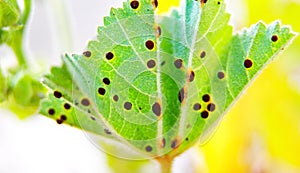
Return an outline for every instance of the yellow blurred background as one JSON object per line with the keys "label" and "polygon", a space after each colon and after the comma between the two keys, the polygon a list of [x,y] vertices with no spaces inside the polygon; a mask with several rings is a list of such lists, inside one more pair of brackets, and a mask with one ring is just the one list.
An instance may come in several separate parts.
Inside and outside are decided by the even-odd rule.
{"label": "yellow blurred background", "polygon": [[[283,173],[300,172],[300,39],[298,36],[291,45],[270,64],[248,89],[246,92],[225,117],[218,129],[211,139],[203,146],[199,146],[199,155],[202,156],[205,163],[198,168],[199,172],[222,173],[241,173],[248,172],[261,173],[278,172]],[[244,27],[248,27],[261,19],[268,24],[277,19],[281,20],[283,24],[290,24],[295,32],[300,32],[300,0],[242,0],[237,2],[236,0],[227,0],[227,11],[232,14],[233,19],[231,22],[234,26],[235,31]],[[162,12],[166,11],[172,5],[177,6],[180,0],[175,0],[170,3],[170,1],[160,1],[159,11]]]}

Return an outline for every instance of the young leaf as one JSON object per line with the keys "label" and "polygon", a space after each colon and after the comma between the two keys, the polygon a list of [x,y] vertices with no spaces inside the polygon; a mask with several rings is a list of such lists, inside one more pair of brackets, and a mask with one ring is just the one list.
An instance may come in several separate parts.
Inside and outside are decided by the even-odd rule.
{"label": "young leaf", "polygon": [[8,85],[5,93],[5,97],[8,99],[4,101],[4,105],[17,115],[20,119],[24,119],[33,114],[37,112],[39,105],[40,101],[44,96],[45,92],[46,94],[45,88],[38,80],[33,77],[33,75],[25,71],[17,71],[16,73],[11,71],[8,76],[6,81],[7,85]]}
{"label": "young leaf", "polygon": [[[50,74],[45,77],[43,82],[51,91],[48,98],[42,102],[41,113],[56,120],[59,124],[63,123],[70,124],[101,136],[114,140],[127,146],[140,154],[139,158],[158,157],[172,158],[181,153],[194,144],[214,127],[229,108],[238,98],[249,83],[294,36],[287,26],[281,27],[278,21],[268,26],[259,23],[237,35],[232,36],[232,29],[228,24],[229,16],[225,11],[224,1],[218,0],[203,1],[199,2],[192,0],[182,0],[180,8],[172,11],[169,16],[158,16],[154,10],[160,4],[156,1],[144,0],[134,0],[125,2],[122,9],[112,9],[110,16],[104,19],[104,26],[99,27],[97,40],[90,41],[85,52],[81,55],[64,55],[63,60],[63,66],[53,68]],[[130,158],[134,158],[114,152],[117,156]]]}
{"label": "young leaf", "polygon": [[8,26],[15,24],[16,24],[20,17],[20,10],[16,0],[1,0],[0,3],[0,28]]}

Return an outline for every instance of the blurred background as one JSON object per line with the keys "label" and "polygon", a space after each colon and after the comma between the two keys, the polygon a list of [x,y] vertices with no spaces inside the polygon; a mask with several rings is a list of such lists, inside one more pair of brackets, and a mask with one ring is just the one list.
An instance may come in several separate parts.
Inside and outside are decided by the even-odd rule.
{"label": "blurred background", "polygon": [[[300,38],[298,37],[285,51],[276,58],[249,88],[226,116],[211,139],[205,145],[197,146],[176,159],[174,165],[174,172],[229,173],[233,172],[242,173],[246,172],[257,173],[300,173]],[[131,162],[108,157],[92,145],[81,131],[64,125],[58,126],[56,122],[40,115],[34,115],[22,120],[8,110],[0,108],[0,173],[37,173],[41,172],[72,173],[81,173],[86,172],[90,173],[131,172],[159,172],[159,166],[154,162]],[[26,52],[33,62],[44,65],[33,66],[39,71],[48,71],[48,65],[60,65],[60,56],[64,53],[82,53],[89,39],[95,38],[97,31],[97,27],[103,23],[103,16],[108,15],[110,7],[120,7],[122,2],[118,0],[33,0],[33,9],[26,33]],[[282,23],[291,25],[294,31],[300,32],[300,0],[229,0],[225,1],[227,5],[227,10],[231,14],[231,23],[236,31],[255,23],[260,20],[270,23],[275,20],[280,19]],[[0,46],[0,64],[4,67],[15,63],[13,54],[6,46]],[[179,0],[167,1],[160,0],[159,5],[160,12],[166,12],[170,6],[179,5]]]}

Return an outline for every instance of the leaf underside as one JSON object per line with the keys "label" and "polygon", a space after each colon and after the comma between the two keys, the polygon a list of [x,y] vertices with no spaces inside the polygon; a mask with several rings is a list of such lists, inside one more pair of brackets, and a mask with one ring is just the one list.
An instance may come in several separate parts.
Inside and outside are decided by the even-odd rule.
{"label": "leaf underside", "polygon": [[230,15],[225,12],[225,3],[221,0],[210,0],[205,3],[192,0],[182,0],[180,8],[174,10],[167,16],[159,16],[155,14],[156,3],[149,0],[125,1],[122,9],[111,9],[110,17],[104,17],[104,26],[99,27],[97,39],[90,41],[86,50],[82,55],[66,55],[62,57],[63,66],[52,68],[51,74],[45,76],[43,82],[50,90],[49,97],[42,102],[41,113],[56,120],[59,124],[64,123],[77,127],[107,139],[121,143],[139,153],[143,158],[167,155],[172,157],[181,153],[199,140],[201,136],[208,133],[216,125],[227,110],[236,100],[253,78],[268,64],[271,59],[287,45],[294,35],[287,26],[280,26],[279,21],[267,26],[261,22],[233,36],[232,29],[228,24]]}

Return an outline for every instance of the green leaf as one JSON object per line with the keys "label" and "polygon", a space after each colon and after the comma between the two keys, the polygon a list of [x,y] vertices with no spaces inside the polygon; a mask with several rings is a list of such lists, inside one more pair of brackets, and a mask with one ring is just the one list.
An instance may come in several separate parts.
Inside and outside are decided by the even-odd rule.
{"label": "green leaf", "polygon": [[16,0],[1,0],[0,3],[0,28],[9,26],[13,25],[17,23],[20,17],[20,10]]}
{"label": "green leaf", "polygon": [[44,93],[46,93],[45,88],[40,82],[33,77],[33,75],[27,72],[23,71],[18,71],[17,73],[13,74],[12,74],[7,83],[11,86],[8,87],[7,95],[8,99],[5,103],[5,105],[21,119],[24,119],[33,114],[37,112],[40,102],[40,100],[44,97]]}
{"label": "green leaf", "polygon": [[[62,67],[54,67],[50,74],[45,77],[43,82],[51,91],[48,98],[42,102],[41,113],[56,120],[59,124],[64,123],[72,125],[128,147],[135,151],[138,155],[131,156],[120,152],[107,151],[117,156],[135,159],[139,158],[160,157],[173,158],[210,134],[226,112],[254,78],[270,61],[277,54],[290,42],[294,35],[289,28],[276,22],[268,26],[259,23],[247,30],[233,36],[232,29],[228,24],[229,16],[225,11],[224,1],[218,0],[203,1],[199,2],[192,0],[182,0],[180,8],[172,11],[169,16],[160,16],[155,14],[153,4],[150,0],[126,1],[122,9],[112,9],[110,16],[104,18],[104,26],[99,27],[97,39],[90,42],[85,52],[81,55],[66,55],[62,58],[64,63]],[[99,139],[91,136],[98,144]]]}
{"label": "green leaf", "polygon": [[7,95],[6,91],[7,93],[7,86],[6,82],[7,82],[5,77],[2,71],[1,66],[0,68],[0,103],[1,103],[6,100],[6,96],[7,98],[6,93]]}
{"label": "green leaf", "polygon": [[29,104],[31,99],[33,96],[34,92],[32,86],[32,78],[28,75],[24,75],[24,77],[22,72],[21,76],[17,75],[16,78],[17,78],[15,82],[16,83],[13,89],[13,96],[15,101],[19,104],[24,106]]}

